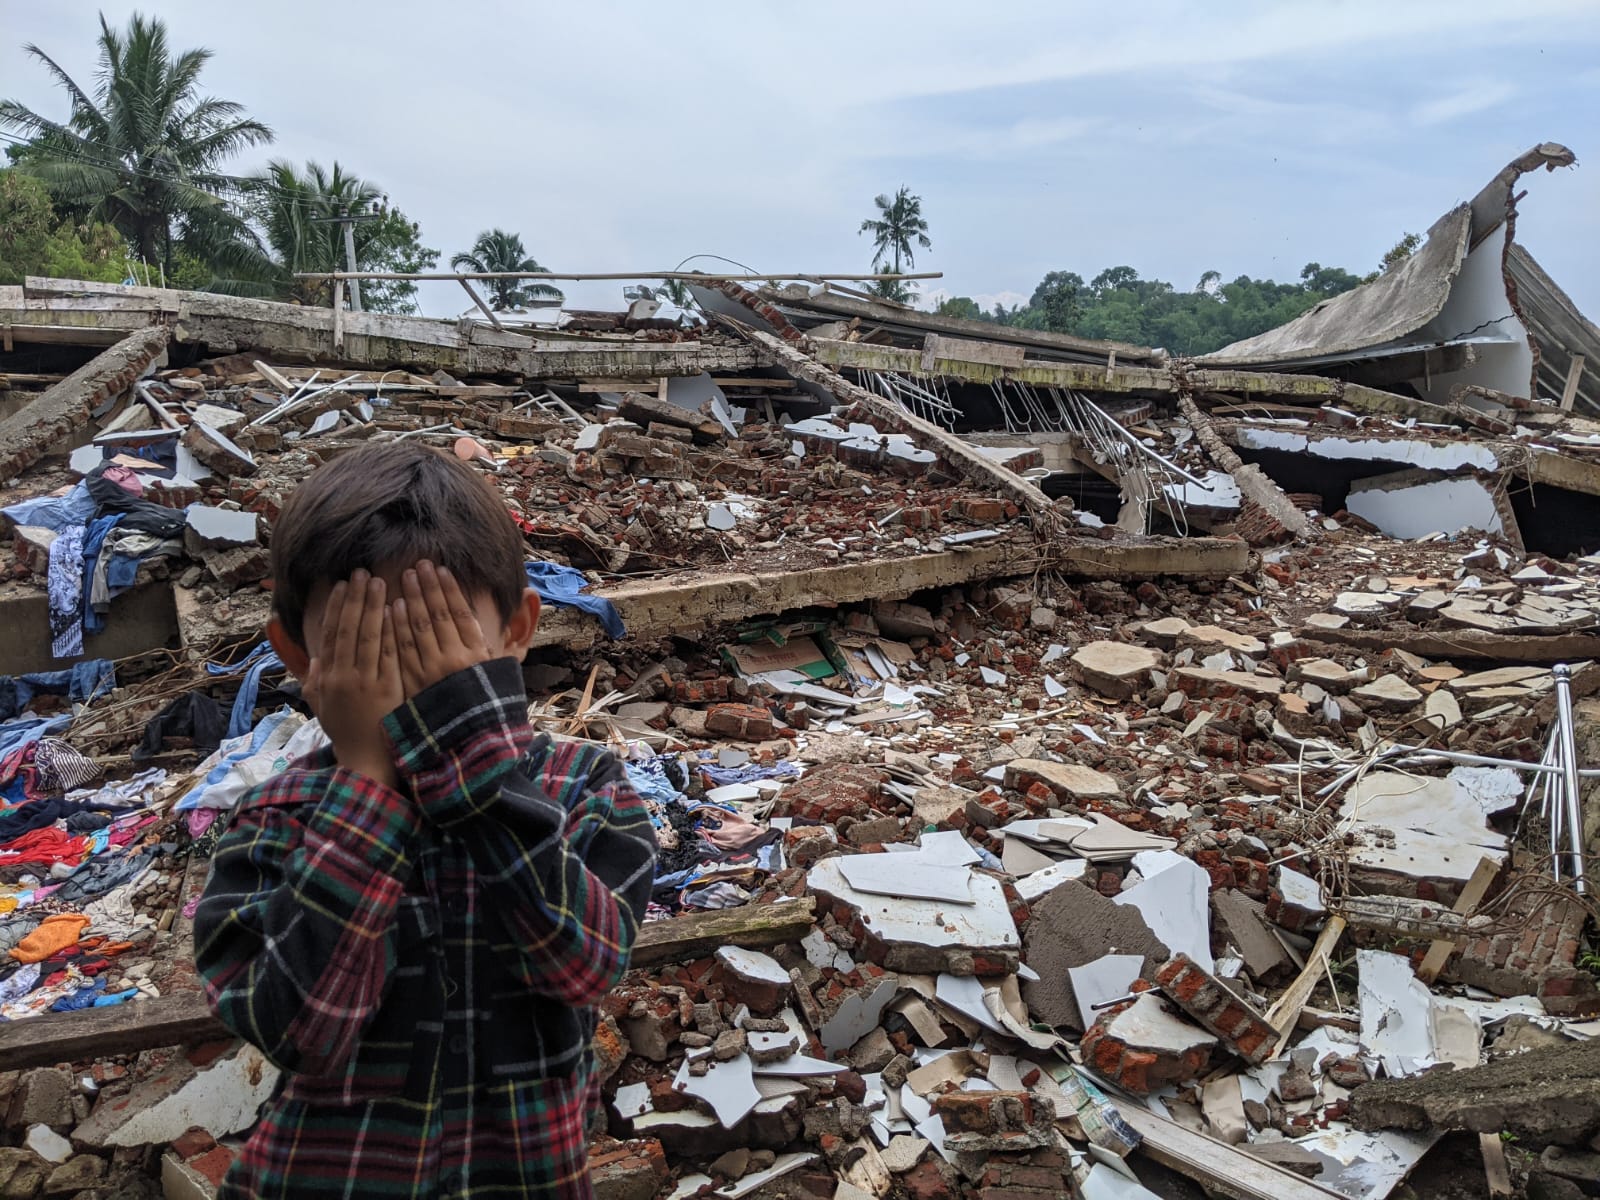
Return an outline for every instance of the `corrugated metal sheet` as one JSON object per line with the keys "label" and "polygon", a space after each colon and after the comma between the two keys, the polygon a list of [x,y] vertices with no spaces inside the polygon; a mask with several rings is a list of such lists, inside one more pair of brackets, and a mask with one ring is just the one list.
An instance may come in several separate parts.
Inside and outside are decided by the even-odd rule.
{"label": "corrugated metal sheet", "polygon": [[1508,271],[1517,294],[1517,304],[1539,349],[1537,385],[1538,397],[1560,401],[1575,354],[1585,356],[1574,407],[1593,413],[1600,412],[1600,328],[1587,319],[1523,246],[1513,242],[1507,260]]}

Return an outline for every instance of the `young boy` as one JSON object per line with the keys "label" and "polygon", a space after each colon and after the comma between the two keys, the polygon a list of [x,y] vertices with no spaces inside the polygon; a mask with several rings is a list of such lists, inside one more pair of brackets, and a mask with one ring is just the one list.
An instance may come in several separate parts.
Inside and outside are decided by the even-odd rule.
{"label": "young boy", "polygon": [[221,1197],[277,1198],[352,1197],[590,1197],[586,1145],[595,1004],[623,974],[653,879],[655,838],[643,804],[611,754],[532,733],[520,667],[540,615],[537,595],[526,588],[521,537],[491,486],[463,463],[409,443],[354,450],[313,474],[287,501],[271,543],[275,606],[268,637],[294,675],[333,746],[248,793],[219,845],[195,920],[196,960],[216,1015],[285,1071],[284,1082],[223,1184]]}

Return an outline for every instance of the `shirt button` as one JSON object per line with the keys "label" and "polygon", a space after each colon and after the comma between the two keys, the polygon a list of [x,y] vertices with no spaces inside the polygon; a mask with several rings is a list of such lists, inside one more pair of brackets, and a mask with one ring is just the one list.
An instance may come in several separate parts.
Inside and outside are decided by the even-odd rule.
{"label": "shirt button", "polygon": [[450,1052],[454,1055],[461,1055],[466,1052],[468,1045],[468,1039],[463,1035],[454,1035],[449,1041],[448,1047]]}

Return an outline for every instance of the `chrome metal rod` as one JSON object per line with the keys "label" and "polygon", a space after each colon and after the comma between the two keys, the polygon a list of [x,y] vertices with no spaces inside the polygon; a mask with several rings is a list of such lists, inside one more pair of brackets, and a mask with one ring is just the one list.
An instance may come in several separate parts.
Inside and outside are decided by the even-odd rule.
{"label": "chrome metal rod", "polygon": [[1114,429],[1136,450],[1162,464],[1186,480],[1208,492],[1214,490],[1213,485],[1189,473],[1175,463],[1151,449],[1086,396],[1079,395],[1078,399]]}
{"label": "chrome metal rod", "polygon": [[1572,875],[1575,887],[1580,895],[1586,894],[1581,807],[1580,782],[1571,691],[1571,667],[1567,664],[1557,664],[1552,668],[1555,684],[1559,726],[1561,763],[1565,782],[1564,796],[1567,833],[1572,849]]}

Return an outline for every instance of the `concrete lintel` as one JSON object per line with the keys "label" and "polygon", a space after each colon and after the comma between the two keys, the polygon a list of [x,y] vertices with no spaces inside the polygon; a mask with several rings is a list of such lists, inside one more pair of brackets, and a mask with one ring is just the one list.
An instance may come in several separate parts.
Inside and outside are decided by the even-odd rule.
{"label": "concrete lintel", "polygon": [[[923,590],[1030,572],[1039,550],[1024,538],[1013,538],[962,550],[837,565],[790,573],[734,574],[678,580],[652,580],[597,588],[596,592],[616,604],[632,638],[650,639],[812,606],[828,607],[874,599],[900,599]],[[1249,550],[1244,543],[1233,539],[1178,538],[1125,542],[1092,540],[1055,542],[1048,548],[1054,570],[1069,576],[1102,579],[1141,580],[1160,576],[1223,577],[1246,569]],[[597,621],[574,610],[547,610],[535,638],[534,645],[588,646],[602,637]]]}
{"label": "concrete lintel", "polygon": [[[177,636],[178,626],[174,586],[169,582],[153,582],[134,588],[113,600],[103,632],[85,638],[85,652],[80,658],[124,658],[169,646]],[[80,659],[56,659],[51,655],[47,596],[41,591],[10,596],[0,601],[0,627],[7,635],[0,639],[0,674],[9,675],[61,669]]]}

